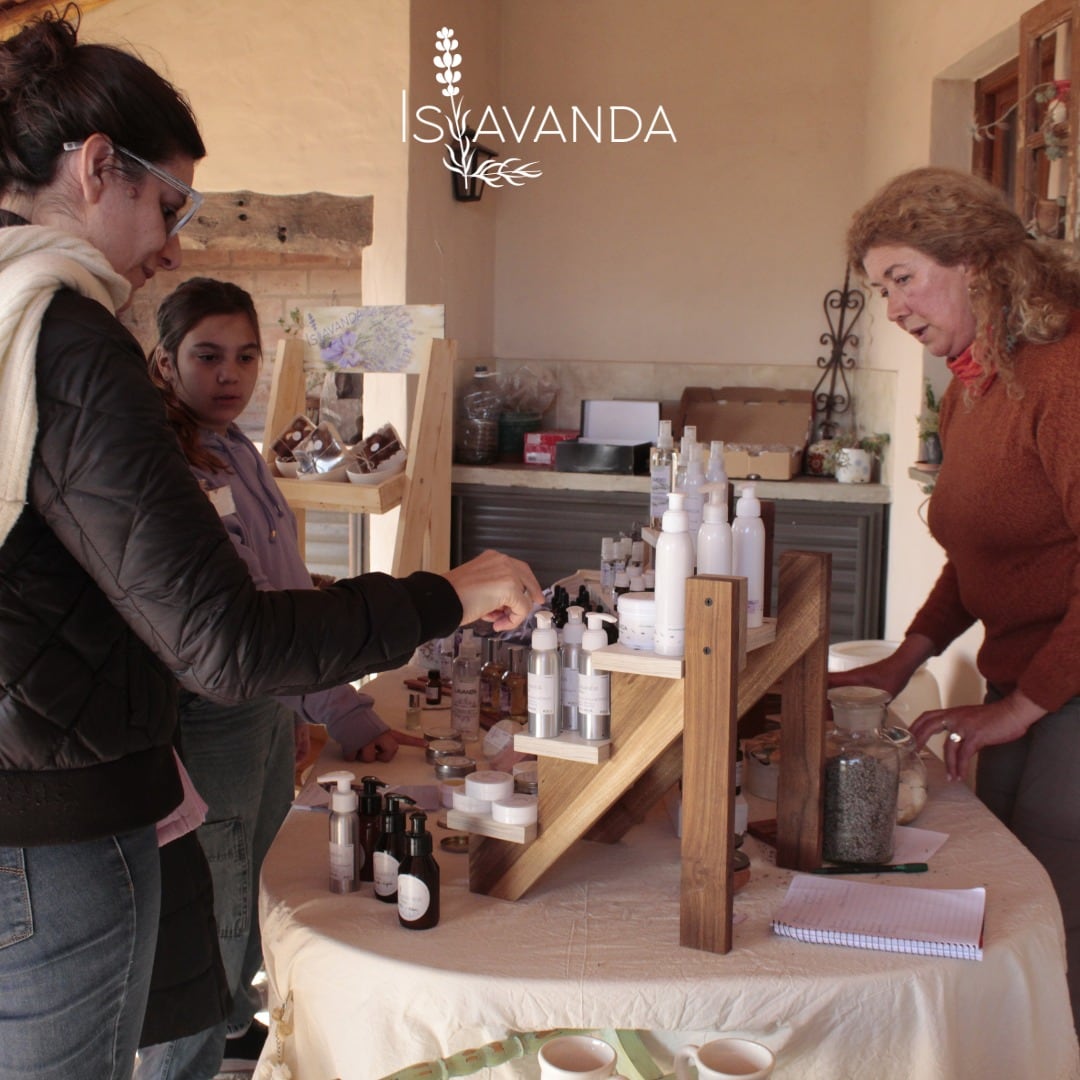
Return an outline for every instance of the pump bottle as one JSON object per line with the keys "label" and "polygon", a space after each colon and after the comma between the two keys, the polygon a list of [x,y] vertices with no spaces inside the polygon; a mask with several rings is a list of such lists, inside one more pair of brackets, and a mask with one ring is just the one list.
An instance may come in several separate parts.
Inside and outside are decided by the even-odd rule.
{"label": "pump bottle", "polygon": [[542,738],[556,737],[560,732],[559,688],[560,676],[556,632],[552,626],[552,617],[549,611],[539,611],[536,615],[537,626],[532,635],[527,672],[527,710],[529,735]]}
{"label": "pump bottle", "polygon": [[704,508],[704,519],[698,534],[697,555],[697,573],[703,575],[732,575],[732,530],[727,521],[726,486],[713,488],[709,493],[709,499]]}
{"label": "pump bottle", "polygon": [[405,814],[401,804],[415,805],[413,800],[405,795],[390,793],[385,798],[385,806],[382,817],[380,834],[376,845],[374,859],[374,891],[376,899],[388,903],[395,903],[397,899],[397,879],[400,862],[405,854]]}
{"label": "pump bottle", "polygon": [[318,783],[334,783],[336,786],[331,795],[331,813],[329,823],[329,855],[330,863],[329,886],[332,892],[342,894],[354,892],[358,887],[363,851],[359,842],[359,822],[357,814],[358,798],[352,788],[353,776],[350,771],[340,770],[318,777]]}
{"label": "pump bottle", "polygon": [[693,549],[687,529],[687,520],[681,493],[673,492],[669,497],[669,508],[663,515],[663,530],[657,539],[655,566],[655,616],[654,649],[658,654],[670,656],[683,656],[685,643],[685,605],[686,581],[693,573]]}
{"label": "pump bottle", "polygon": [[480,662],[478,648],[471,628],[464,628],[457,658],[453,663],[451,725],[467,742],[478,738],[480,709]]}
{"label": "pump bottle", "polygon": [[610,738],[610,673],[596,668],[593,658],[594,651],[608,645],[607,634],[603,627],[604,622],[618,622],[614,616],[598,612],[589,612],[586,617],[588,626],[583,635],[578,660],[578,711],[580,736],[585,740],[594,741]]}
{"label": "pump bottle", "polygon": [[401,862],[397,880],[397,899],[399,922],[405,928],[417,930],[432,928],[438,924],[440,915],[440,872],[438,864],[432,854],[432,836],[425,828],[427,815],[420,811],[410,814],[409,831],[406,835],[406,853]]}
{"label": "pump bottle", "polygon": [[560,684],[561,719],[561,731],[578,731],[578,705],[577,701],[578,671],[578,663],[581,642],[586,627],[582,620],[583,610],[579,605],[571,605],[568,610],[568,620],[563,630],[560,658],[561,679]]}
{"label": "pump bottle", "polygon": [[359,801],[359,841],[365,855],[360,870],[360,882],[370,882],[374,880],[375,851],[381,828],[382,798],[378,790],[386,785],[375,776],[366,776],[361,779],[362,790]]}
{"label": "pump bottle", "polygon": [[763,624],[764,593],[765,531],[760,515],[760,503],[756,497],[755,484],[743,485],[736,508],[736,520],[732,526],[733,554],[733,575],[747,578],[747,628],[759,627]]}

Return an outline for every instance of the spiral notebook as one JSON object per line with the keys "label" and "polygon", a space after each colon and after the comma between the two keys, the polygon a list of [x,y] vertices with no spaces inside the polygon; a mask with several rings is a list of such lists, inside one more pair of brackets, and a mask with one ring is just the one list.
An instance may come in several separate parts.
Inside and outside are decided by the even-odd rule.
{"label": "spiral notebook", "polygon": [[798,875],[792,880],[784,901],[771,925],[776,933],[803,941],[916,954],[981,960],[983,927],[985,916],[985,889],[981,887],[960,890],[932,889],[856,882],[828,876]]}

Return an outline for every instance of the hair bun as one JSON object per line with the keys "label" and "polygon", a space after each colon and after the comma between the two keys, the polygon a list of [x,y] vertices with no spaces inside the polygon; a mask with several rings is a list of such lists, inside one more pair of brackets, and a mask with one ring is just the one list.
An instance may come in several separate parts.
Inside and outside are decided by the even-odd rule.
{"label": "hair bun", "polygon": [[78,21],[70,22],[67,17],[69,11],[79,12],[75,5],[69,5],[62,17],[49,11],[29,24],[20,32],[0,45],[0,101],[7,101],[34,90],[44,82],[52,81],[72,60],[77,44]]}

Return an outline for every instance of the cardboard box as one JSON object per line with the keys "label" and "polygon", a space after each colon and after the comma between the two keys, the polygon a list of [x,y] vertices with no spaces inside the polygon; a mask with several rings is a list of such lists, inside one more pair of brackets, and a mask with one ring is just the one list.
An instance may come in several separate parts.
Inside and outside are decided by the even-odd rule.
{"label": "cardboard box", "polygon": [[530,465],[551,468],[555,465],[555,447],[560,442],[577,438],[579,434],[577,430],[565,429],[542,431],[525,433],[523,458],[525,465]]}
{"label": "cardboard box", "polygon": [[680,402],[677,436],[687,424],[696,425],[698,442],[723,440],[725,444],[724,463],[729,478],[745,478],[753,474],[768,480],[787,480],[800,473],[804,451],[813,431],[813,393],[807,390],[778,390],[767,388],[724,387],[720,388],[686,387]]}

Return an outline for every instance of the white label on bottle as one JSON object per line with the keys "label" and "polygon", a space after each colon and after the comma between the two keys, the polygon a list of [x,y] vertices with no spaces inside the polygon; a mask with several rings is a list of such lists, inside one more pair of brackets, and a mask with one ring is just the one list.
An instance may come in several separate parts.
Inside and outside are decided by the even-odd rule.
{"label": "white label on bottle", "polygon": [[563,667],[561,673],[561,702],[563,707],[575,707],[578,703],[578,671],[572,667]]}
{"label": "white label on bottle", "polygon": [[333,881],[352,882],[355,874],[354,845],[350,844],[343,844],[331,842],[329,846],[330,876]]}
{"label": "white label on bottle", "polygon": [[527,682],[527,707],[530,714],[541,716],[554,714],[556,708],[558,683],[554,674],[546,675],[529,674]]}
{"label": "white label on bottle", "polygon": [[430,892],[427,886],[421,879],[409,874],[402,874],[397,878],[398,899],[397,897],[399,915],[406,921],[415,921],[423,916],[428,910],[430,903]]}
{"label": "white label on bottle", "polygon": [[578,707],[580,713],[589,714],[605,714],[610,712],[610,676],[607,672],[595,674],[578,674]]}
{"label": "white label on bottle", "polygon": [[375,894],[381,896],[388,896],[393,895],[397,888],[399,861],[388,852],[376,851],[374,855],[374,864],[373,873]]}
{"label": "white label on bottle", "polygon": [[480,705],[478,680],[471,680],[467,682],[459,679],[459,685],[454,685],[452,700],[451,719],[452,727],[456,731],[468,734],[476,734],[479,727],[479,709]]}

